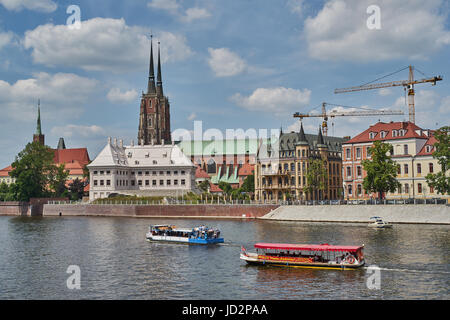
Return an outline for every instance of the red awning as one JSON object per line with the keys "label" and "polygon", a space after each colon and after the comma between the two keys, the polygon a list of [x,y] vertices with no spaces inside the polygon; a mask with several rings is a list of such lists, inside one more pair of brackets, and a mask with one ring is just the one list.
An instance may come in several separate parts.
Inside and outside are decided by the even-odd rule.
{"label": "red awning", "polygon": [[297,244],[290,244],[268,243],[258,243],[253,247],[263,249],[290,250],[314,251],[340,251],[355,252],[364,246],[338,246],[326,244],[315,245]]}

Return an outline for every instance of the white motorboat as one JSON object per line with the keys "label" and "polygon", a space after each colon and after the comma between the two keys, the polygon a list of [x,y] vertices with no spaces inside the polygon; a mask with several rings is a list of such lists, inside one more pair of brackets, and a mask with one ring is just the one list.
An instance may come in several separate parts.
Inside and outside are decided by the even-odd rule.
{"label": "white motorboat", "polygon": [[385,221],[383,221],[381,217],[372,217],[369,219],[374,219],[375,221],[371,223],[368,224],[369,227],[378,228],[391,228],[392,226],[393,225]]}

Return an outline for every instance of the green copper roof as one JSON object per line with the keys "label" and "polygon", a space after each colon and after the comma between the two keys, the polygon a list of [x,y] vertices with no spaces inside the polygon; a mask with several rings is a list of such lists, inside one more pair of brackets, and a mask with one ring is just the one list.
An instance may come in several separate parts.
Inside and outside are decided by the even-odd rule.
{"label": "green copper roof", "polygon": [[259,139],[238,139],[234,140],[232,139],[230,140],[204,140],[202,141],[198,140],[181,141],[177,143],[181,150],[188,156],[200,156],[223,155],[234,155],[238,154],[242,155],[249,154],[256,154],[258,149]]}

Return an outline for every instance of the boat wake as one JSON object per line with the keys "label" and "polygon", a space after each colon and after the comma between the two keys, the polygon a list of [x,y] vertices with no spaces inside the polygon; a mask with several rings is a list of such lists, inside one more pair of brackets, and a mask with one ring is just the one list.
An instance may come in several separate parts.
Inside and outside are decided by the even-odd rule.
{"label": "boat wake", "polygon": [[[407,269],[389,268],[385,268],[379,267],[379,270],[384,271],[404,272],[421,273],[446,274],[450,274],[450,272],[442,271],[421,270]],[[369,269],[370,267],[365,266],[364,269]]]}

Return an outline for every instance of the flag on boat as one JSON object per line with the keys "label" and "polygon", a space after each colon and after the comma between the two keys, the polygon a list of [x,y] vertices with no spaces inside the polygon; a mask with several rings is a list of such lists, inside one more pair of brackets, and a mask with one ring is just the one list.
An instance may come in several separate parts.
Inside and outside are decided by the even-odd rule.
{"label": "flag on boat", "polygon": [[244,255],[247,256],[248,256],[246,249],[242,246],[241,245],[241,250]]}

